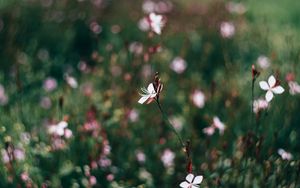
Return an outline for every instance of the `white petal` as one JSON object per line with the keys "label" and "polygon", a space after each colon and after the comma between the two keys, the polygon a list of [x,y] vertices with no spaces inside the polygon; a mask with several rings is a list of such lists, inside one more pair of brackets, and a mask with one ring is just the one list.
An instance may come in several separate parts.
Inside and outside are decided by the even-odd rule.
{"label": "white petal", "polygon": [[190,175],[189,173],[186,177],[186,180],[190,183],[191,183],[194,177],[194,175],[190,173]]}
{"label": "white petal", "polygon": [[265,81],[260,81],[259,84],[261,89],[266,90],[270,89],[269,88],[269,86],[267,82]]}
{"label": "white petal", "polygon": [[196,176],[193,182],[193,184],[200,184],[202,182],[203,178],[203,176]]}
{"label": "white petal", "polygon": [[189,188],[187,187],[191,185],[185,181],[181,183],[180,186],[180,187],[185,188]]}
{"label": "white petal", "polygon": [[284,88],[280,86],[275,86],[277,87],[272,88],[272,91],[276,94],[282,94],[284,92]]}
{"label": "white petal", "polygon": [[271,75],[268,80],[268,83],[270,87],[274,87],[276,83],[276,80],[274,76],[272,75]]}
{"label": "white petal", "polygon": [[61,136],[64,135],[64,129],[60,128],[56,128],[58,129],[56,131],[57,135]]}
{"label": "white petal", "polygon": [[148,100],[150,96],[151,95],[148,95],[141,97],[138,102],[138,103],[142,104]]}
{"label": "white petal", "polygon": [[148,92],[152,94],[155,93],[154,85],[151,83],[150,83],[147,88]]}
{"label": "white petal", "polygon": [[269,90],[269,92],[268,90],[265,96],[265,97],[268,103],[269,102],[272,100],[273,96],[273,95],[272,91]]}
{"label": "white petal", "polygon": [[192,187],[190,188],[199,188],[199,186],[192,185]]}

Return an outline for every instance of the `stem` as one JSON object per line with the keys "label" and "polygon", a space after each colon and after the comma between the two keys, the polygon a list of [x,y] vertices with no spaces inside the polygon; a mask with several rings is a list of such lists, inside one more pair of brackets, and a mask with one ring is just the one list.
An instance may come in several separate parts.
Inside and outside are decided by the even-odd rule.
{"label": "stem", "polygon": [[174,132],[183,148],[185,147],[185,144],[184,144],[182,139],[178,132],[176,130],[173,126],[171,122],[169,120],[167,116],[164,112],[160,103],[158,99],[156,98],[155,100],[157,104],[163,118],[163,119],[169,126],[172,130]]}

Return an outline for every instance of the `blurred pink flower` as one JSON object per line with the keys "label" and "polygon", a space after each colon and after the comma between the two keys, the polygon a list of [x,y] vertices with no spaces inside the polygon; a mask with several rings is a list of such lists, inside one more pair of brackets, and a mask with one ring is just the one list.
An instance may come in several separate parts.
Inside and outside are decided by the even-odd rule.
{"label": "blurred pink flower", "polygon": [[277,81],[273,75],[272,75],[268,78],[268,82],[264,81],[260,81],[259,84],[261,89],[267,91],[265,97],[268,103],[269,102],[273,99],[274,94],[272,93],[278,94],[282,94],[284,92],[284,88],[278,84],[279,82]]}
{"label": "blurred pink flower", "polygon": [[170,121],[171,123],[177,131],[181,131],[183,127],[183,119],[181,117],[173,116],[171,118],[170,116]]}
{"label": "blurred pink flower", "polygon": [[280,155],[283,160],[291,160],[293,157],[291,153],[287,152],[283,149],[278,149],[278,154]]}
{"label": "blurred pink flower", "polygon": [[144,154],[145,153],[140,150],[137,150],[136,153],[136,158],[138,162],[143,163],[146,161],[146,155]]}
{"label": "blurred pink flower", "polygon": [[22,172],[20,176],[22,181],[26,182],[27,181],[29,180],[29,176],[27,172]]}
{"label": "blurred pink flower", "polygon": [[137,110],[135,109],[131,109],[129,112],[128,117],[131,122],[136,122],[139,118],[139,114]]}
{"label": "blurred pink flower", "polygon": [[98,163],[100,167],[107,167],[111,166],[111,160],[107,157],[103,155],[102,154],[98,162]]}
{"label": "blurred pink flower", "polygon": [[222,37],[225,38],[230,38],[234,36],[235,32],[235,27],[232,22],[222,22],[220,26],[220,32]]}
{"label": "blurred pink flower", "polygon": [[212,126],[218,129],[219,129],[219,133],[222,135],[223,134],[226,127],[223,122],[221,122],[219,118],[216,116],[213,118],[213,122]]}
{"label": "blurred pink flower", "polygon": [[90,23],[90,29],[93,33],[98,34],[102,32],[102,27],[96,22],[94,21]]}
{"label": "blurred pink flower", "polygon": [[269,105],[269,104],[266,100],[262,99],[256,99],[258,100],[254,100],[253,103],[253,109],[254,113],[258,113],[260,110],[267,109]]}
{"label": "blurred pink flower", "polygon": [[257,64],[260,68],[265,69],[267,69],[271,64],[269,58],[263,55],[259,56],[257,60]]}
{"label": "blurred pink flower", "polygon": [[205,104],[205,96],[203,92],[199,90],[196,90],[192,93],[191,98],[191,99],[194,105],[199,108],[203,108]]}
{"label": "blurred pink flower", "polygon": [[17,148],[15,149],[14,150],[14,155],[15,159],[20,160],[24,160],[25,158],[25,153],[23,149]]}
{"label": "blurred pink flower", "polygon": [[51,99],[48,97],[42,97],[40,101],[40,106],[45,109],[49,109],[52,105]]}
{"label": "blurred pink flower", "polygon": [[107,180],[111,182],[112,181],[114,180],[114,175],[112,174],[108,174],[106,177]]}
{"label": "blurred pink flower", "polygon": [[65,129],[64,132],[64,137],[68,139],[72,137],[73,134],[71,130],[69,129]]}
{"label": "blurred pink flower", "polygon": [[3,86],[0,84],[0,105],[4,105],[8,103],[8,98],[6,94],[5,95],[5,90]]}
{"label": "blurred pink flower", "polygon": [[139,42],[134,42],[130,43],[129,47],[129,51],[134,54],[137,55],[141,55],[143,52],[143,44]]}
{"label": "blurred pink flower", "polygon": [[96,177],[94,176],[90,176],[89,181],[90,185],[92,186],[96,185],[97,181]]}
{"label": "blurred pink flower", "polygon": [[56,90],[57,85],[57,81],[53,78],[52,77],[48,77],[44,82],[43,87],[45,91],[49,92],[54,90],[55,88]]}
{"label": "blurred pink flower", "polygon": [[150,30],[159,35],[161,34],[161,31],[164,26],[165,26],[166,20],[162,15],[155,14],[154,12],[153,12],[148,15],[148,16],[143,18],[139,21],[138,25],[141,31],[146,31]]}
{"label": "blurred pink flower", "polygon": [[204,133],[209,136],[213,135],[215,131],[215,127],[211,126],[207,127],[203,129],[203,133]]}
{"label": "blurred pink flower", "polygon": [[145,1],[144,2],[142,5],[142,8],[145,13],[148,14],[155,11],[156,3],[150,0],[147,0]]}
{"label": "blurred pink flower", "polygon": [[187,64],[185,60],[180,57],[175,57],[177,58],[174,58],[170,65],[170,68],[175,72],[179,74],[180,74],[184,72],[187,66]]}
{"label": "blurred pink flower", "polygon": [[288,82],[289,88],[289,92],[291,95],[295,95],[300,93],[300,85],[295,81],[290,81]]}
{"label": "blurred pink flower", "polygon": [[167,168],[169,168],[173,166],[174,165],[175,153],[173,152],[169,149],[165,149],[163,152],[162,156],[161,157],[161,161],[162,161],[164,166]]}

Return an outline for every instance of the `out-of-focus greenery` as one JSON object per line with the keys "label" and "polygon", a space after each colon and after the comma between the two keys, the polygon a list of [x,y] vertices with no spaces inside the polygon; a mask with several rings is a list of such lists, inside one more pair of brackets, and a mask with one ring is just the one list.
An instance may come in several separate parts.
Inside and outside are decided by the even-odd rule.
{"label": "out-of-focus greenery", "polygon": [[[0,145],[2,158],[0,172],[0,187],[92,187],[91,177],[95,177],[97,182],[93,187],[178,187],[187,174],[185,155],[175,135],[163,120],[155,103],[141,105],[137,103],[139,88],[146,86],[153,80],[154,75],[157,70],[164,85],[160,100],[166,114],[172,119],[177,119],[182,126],[179,132],[184,140],[190,140],[194,174],[203,175],[204,179],[200,187],[300,187],[300,159],[299,94],[291,95],[286,77],[289,72],[299,82],[300,37],[300,2],[289,0],[275,2],[270,0],[242,2],[246,9],[245,14],[233,14],[226,9],[227,1],[199,1],[195,0],[183,1],[172,1],[172,10],[164,15],[168,20],[161,35],[151,35],[138,29],[138,21],[146,15],[142,9],[143,1],[126,0],[0,0],[0,82],[8,99],[0,108]],[[251,64],[255,64],[260,74],[254,85],[254,99],[264,98],[265,92],[259,88],[258,81],[267,80],[271,74],[277,76],[285,90],[282,95],[275,95],[268,108],[257,115],[252,116],[251,103]],[[66,120],[73,134],[71,138],[63,138],[63,148],[56,149],[53,145],[56,140],[47,131],[49,124],[57,123]],[[211,136],[204,134],[203,129],[211,125],[215,115],[227,126],[223,135],[218,132]],[[180,56],[187,62],[187,68],[182,74],[178,74],[169,68],[173,58]],[[231,22],[235,27],[235,34],[230,38],[223,38],[220,34],[220,26],[221,22]],[[2,156],[12,148],[20,148],[24,153],[24,160],[13,159],[8,162]],[[201,90],[205,96],[205,104],[203,108],[199,108],[193,104],[191,95],[196,90]],[[164,152],[170,150],[176,155],[170,166],[166,166],[160,159]],[[267,56],[272,64],[266,69],[260,69],[256,62],[260,55]],[[43,87],[46,78],[54,78],[57,82],[57,87],[52,91],[46,91]],[[83,131],[85,123],[98,122],[100,128],[94,133]],[[135,54],[128,49],[133,42],[139,42],[143,47],[143,54]],[[107,155],[108,165],[103,165],[100,160],[107,141],[112,150]],[[150,61],[144,61],[149,48],[157,45],[161,45],[161,51],[150,55]],[[277,152],[281,147],[293,155],[292,160],[283,160]],[[75,78],[80,85],[76,88],[70,87],[65,80],[70,77]],[[139,161],[136,156],[141,153],[145,153],[145,162]],[[42,99],[47,100],[48,104],[41,104]]]}

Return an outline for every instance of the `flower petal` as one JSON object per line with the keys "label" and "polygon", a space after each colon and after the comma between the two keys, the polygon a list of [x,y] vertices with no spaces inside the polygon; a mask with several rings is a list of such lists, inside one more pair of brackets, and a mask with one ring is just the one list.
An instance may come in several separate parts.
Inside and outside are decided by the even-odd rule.
{"label": "flower petal", "polygon": [[268,90],[265,96],[265,97],[267,101],[268,102],[269,102],[273,99],[273,95],[272,91],[269,90],[269,92]]}
{"label": "flower petal", "polygon": [[275,94],[282,94],[284,92],[284,88],[281,86],[277,86],[271,89]]}
{"label": "flower petal", "polygon": [[203,176],[196,176],[193,182],[193,184],[200,184],[202,182],[203,178]]}
{"label": "flower petal", "polygon": [[142,104],[148,100],[150,96],[151,95],[148,95],[141,97],[138,102],[138,103]]}
{"label": "flower petal", "polygon": [[156,91],[155,91],[153,83],[150,83],[147,88],[147,91],[151,94],[156,93]]}
{"label": "flower petal", "polygon": [[268,80],[268,83],[271,88],[275,86],[276,82],[276,80],[274,76],[272,75],[271,75]]}
{"label": "flower petal", "polygon": [[259,84],[261,89],[266,90],[270,89],[269,88],[269,86],[267,82],[265,81],[260,81]]}
{"label": "flower petal", "polygon": [[185,181],[181,183],[180,182],[180,187],[184,188],[188,188],[189,185],[190,187],[190,184]]}
{"label": "flower petal", "polygon": [[189,173],[186,177],[186,179],[189,183],[193,183],[192,182],[194,178],[194,175],[190,173],[190,175]]}

